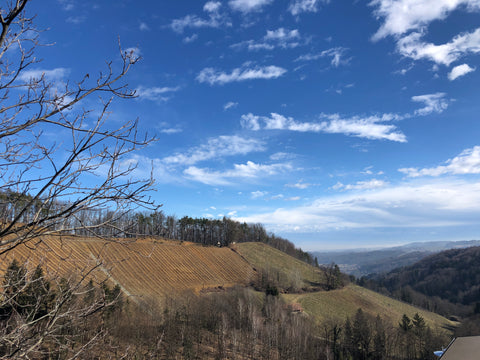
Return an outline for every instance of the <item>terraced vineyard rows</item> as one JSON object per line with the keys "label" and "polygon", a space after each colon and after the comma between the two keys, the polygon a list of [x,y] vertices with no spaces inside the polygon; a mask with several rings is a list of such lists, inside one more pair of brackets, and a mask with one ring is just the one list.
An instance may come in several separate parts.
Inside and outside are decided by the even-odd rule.
{"label": "terraced vineyard rows", "polygon": [[73,272],[83,272],[99,262],[103,265],[92,274],[98,281],[103,280],[108,275],[112,282],[120,284],[127,293],[145,298],[161,299],[167,295],[171,295],[188,290],[197,291],[222,286],[245,285],[251,282],[255,275],[255,271],[244,259],[229,248],[206,247],[185,243],[164,241],[144,240],[128,244],[73,238],[55,239],[47,238],[33,251],[27,246],[19,246],[16,250],[9,253],[1,259],[0,274],[4,271],[14,257],[23,263],[27,258],[30,265],[35,266],[39,263],[51,273],[60,274],[66,276]]}

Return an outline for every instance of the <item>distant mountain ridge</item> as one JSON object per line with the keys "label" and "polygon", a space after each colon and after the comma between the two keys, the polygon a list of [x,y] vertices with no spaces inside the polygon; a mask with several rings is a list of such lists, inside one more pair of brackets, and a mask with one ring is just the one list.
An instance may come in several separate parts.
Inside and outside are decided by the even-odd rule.
{"label": "distant mountain ridge", "polygon": [[444,241],[422,242],[415,242],[399,246],[381,249],[353,249],[337,251],[316,252],[312,252],[312,256],[317,258],[319,264],[328,264],[333,262],[337,264],[343,272],[359,277],[373,274],[386,273],[396,268],[411,265],[430,255],[446,250],[480,246],[480,240],[470,240],[466,241]]}
{"label": "distant mountain ridge", "polygon": [[463,316],[474,314],[480,314],[480,246],[464,248],[458,248],[447,250],[428,256],[412,265],[398,268],[387,273],[375,276],[366,281],[366,285],[372,289],[386,293],[402,300],[445,315],[454,314],[459,314]]}

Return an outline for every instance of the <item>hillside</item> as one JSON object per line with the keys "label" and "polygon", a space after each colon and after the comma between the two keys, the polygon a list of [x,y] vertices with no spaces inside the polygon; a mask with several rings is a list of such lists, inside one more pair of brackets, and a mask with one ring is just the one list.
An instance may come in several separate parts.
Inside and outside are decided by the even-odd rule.
{"label": "hillside", "polygon": [[319,264],[327,264],[333,262],[338,264],[343,272],[359,277],[371,274],[377,274],[390,271],[396,268],[411,265],[428,256],[441,251],[458,248],[463,248],[480,245],[480,241],[475,240],[469,241],[445,241],[419,242],[382,249],[371,250],[365,249],[355,249],[338,251],[320,252],[313,252],[312,255],[317,258]]}
{"label": "hillside", "polygon": [[445,313],[455,314],[455,311],[463,312],[463,315],[468,315],[468,307],[472,313],[475,307],[480,302],[480,247],[472,247],[468,248],[448,250],[429,256],[410,266],[397,269],[392,271],[387,274],[375,277],[372,285],[379,289],[382,288],[392,294],[396,294],[413,303],[422,303]]}
{"label": "hillside", "polygon": [[420,310],[416,307],[382,295],[375,292],[352,284],[341,289],[324,292],[318,292],[302,294],[287,294],[283,296],[287,302],[295,303],[299,303],[306,313],[314,317],[317,323],[321,323],[327,321],[341,321],[347,317],[353,318],[358,308],[362,308],[364,312],[374,317],[378,315],[395,326],[405,314],[411,318],[417,313],[421,314],[427,324],[433,328],[450,328],[456,324],[435,313]]}
{"label": "hillside", "polygon": [[379,314],[396,325],[404,312],[410,316],[418,312],[435,327],[442,327],[453,324],[445,319],[354,285],[349,285],[342,289],[331,291],[320,291],[325,280],[322,271],[263,243],[247,243],[237,244],[230,248],[208,247],[190,243],[147,239],[129,243],[119,243],[71,237],[61,239],[47,238],[36,246],[35,252],[31,247],[21,246],[1,258],[1,273],[14,257],[23,262],[27,260],[32,267],[40,262],[49,274],[59,274],[66,277],[76,272],[82,273],[86,269],[98,263],[98,268],[91,275],[98,281],[104,280],[108,276],[111,282],[119,284],[122,289],[133,301],[154,299],[158,301],[168,296],[180,295],[183,291],[192,291],[196,292],[216,290],[236,285],[245,286],[258,281],[258,277],[268,276],[290,293],[281,295],[289,303],[300,303],[306,313],[312,315],[319,321],[334,317],[342,318],[353,315],[358,308],[362,308],[373,315]]}
{"label": "hillside", "polygon": [[288,303],[299,303],[306,314],[314,317],[317,323],[335,319],[341,321],[348,317],[352,318],[360,307],[367,313],[373,316],[379,315],[383,318],[388,320],[395,327],[405,313],[412,318],[417,311],[432,328],[450,328],[456,324],[434,313],[422,310],[416,307],[380,294],[356,285],[350,284],[341,289],[329,291],[312,291],[324,283],[324,277],[320,270],[304,263],[269,246],[261,243],[243,243],[237,245],[239,253],[259,271],[266,270],[273,272],[280,278],[280,282],[284,279],[287,283],[297,276],[301,277],[303,286],[307,291],[291,294],[281,294],[282,298]]}
{"label": "hillside", "polygon": [[73,273],[81,274],[95,265],[99,265],[92,275],[98,282],[108,276],[112,282],[121,286],[122,290],[134,300],[144,298],[161,298],[188,290],[197,291],[213,288],[249,284],[254,278],[255,272],[249,264],[229,248],[208,247],[182,242],[147,240],[120,243],[70,237],[61,239],[47,238],[32,251],[31,247],[20,246],[1,258],[1,274],[14,257],[23,262],[27,260],[33,267],[40,262],[48,273],[67,277]]}

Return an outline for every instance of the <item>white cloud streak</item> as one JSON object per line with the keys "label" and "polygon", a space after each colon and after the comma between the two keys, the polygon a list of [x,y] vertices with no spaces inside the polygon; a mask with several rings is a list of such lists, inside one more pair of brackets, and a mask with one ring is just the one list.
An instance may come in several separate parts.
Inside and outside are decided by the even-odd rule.
{"label": "white cloud streak", "polygon": [[204,5],[203,9],[207,14],[207,18],[203,18],[196,15],[187,15],[183,18],[171,20],[170,28],[177,33],[183,33],[186,28],[219,28],[223,26],[229,27],[233,25],[228,17],[225,13],[220,12],[222,6],[220,2],[209,1]]}
{"label": "white cloud streak", "polygon": [[454,67],[448,75],[448,80],[452,81],[467,74],[476,70],[477,69],[471,67],[467,64],[464,64]]}
{"label": "white cloud streak", "polygon": [[139,86],[135,91],[135,93],[138,97],[138,99],[143,100],[143,99],[153,101],[168,101],[171,97],[167,95],[173,93],[179,90],[179,87],[149,87]]}
{"label": "white cloud streak", "polygon": [[480,183],[460,180],[440,180],[427,183],[417,180],[371,190],[362,191],[318,199],[307,205],[287,208],[279,208],[270,212],[264,212],[245,217],[237,217],[236,220],[254,223],[262,223],[269,229],[276,232],[315,232],[333,230],[368,228],[442,227],[477,224],[480,213]]}
{"label": "white cloud streak", "polygon": [[463,6],[468,11],[476,11],[480,10],[480,0],[374,0],[369,3],[375,8],[374,13],[377,18],[385,20],[379,29],[372,38],[374,42],[390,35],[402,35],[411,30],[415,30],[420,29],[426,26],[434,20],[443,20],[453,11]]}
{"label": "white cloud streak", "polygon": [[230,0],[229,5],[233,10],[238,11],[245,13],[251,12],[254,11],[261,11],[263,7],[273,2],[273,0]]}
{"label": "white cloud streak", "polygon": [[259,79],[275,79],[284,75],[287,71],[286,69],[276,66],[271,65],[271,66],[248,68],[235,68],[231,73],[227,73],[211,68],[205,68],[200,72],[196,78],[196,80],[202,83],[208,83],[212,85],[220,84],[221,85],[232,82],[236,82]]}
{"label": "white cloud streak", "polygon": [[245,48],[250,51],[267,50],[272,50],[276,48],[281,48],[285,49],[290,48],[294,48],[301,45],[301,35],[297,29],[290,30],[283,28],[279,28],[275,30],[267,30],[266,34],[261,41],[249,40],[237,43],[230,46],[235,49],[240,49]]}
{"label": "white cloud streak", "polygon": [[43,77],[48,81],[61,81],[65,79],[70,73],[70,69],[64,68],[56,68],[51,70],[39,69],[35,69],[22,71],[19,75],[17,79],[25,82],[29,82],[31,80],[35,80],[35,81],[39,80]]}
{"label": "white cloud streak", "polygon": [[227,156],[232,156],[240,154],[245,155],[252,152],[259,152],[265,150],[264,143],[254,139],[248,139],[237,136],[218,136],[220,137],[208,139],[207,143],[191,149],[183,153],[178,153],[174,155],[163,158],[163,162],[167,164],[188,165],[192,165],[198,162],[217,158]]}
{"label": "white cloud streak", "polygon": [[398,120],[402,117],[392,114],[385,114],[381,116],[360,117],[342,118],[339,114],[325,115],[320,116],[328,121],[315,122],[297,122],[293,118],[284,116],[276,113],[271,113],[271,117],[257,116],[250,113],[242,116],[241,123],[244,128],[255,131],[262,130],[285,130],[301,132],[308,132],[340,134],[375,140],[387,140],[399,142],[406,142],[406,138],[404,134],[397,130],[395,125],[384,123],[393,120]]}
{"label": "white cloud streak", "polygon": [[423,116],[428,115],[432,113],[440,113],[447,109],[449,103],[447,99],[445,99],[445,93],[438,92],[440,93],[421,95],[412,97],[412,101],[417,102],[424,103],[425,107],[415,110],[415,115],[419,115]]}
{"label": "white cloud streak", "polygon": [[397,49],[403,56],[411,58],[415,60],[427,59],[436,63],[448,66],[453,62],[459,59],[466,54],[473,53],[475,54],[480,53],[480,28],[478,28],[472,32],[460,34],[456,36],[448,43],[437,45],[425,42],[421,40],[424,33],[414,32],[400,39],[397,43]]}
{"label": "white cloud streak", "polygon": [[223,108],[225,111],[229,109],[234,108],[238,106],[238,102],[234,102],[230,101],[231,102],[227,102],[223,107]]}
{"label": "white cloud streak", "polygon": [[263,164],[259,164],[249,161],[245,164],[234,164],[233,169],[222,171],[218,171],[191,166],[184,170],[184,174],[191,180],[210,185],[233,185],[234,182],[247,179],[254,179],[268,176],[272,176],[291,169],[291,164],[281,164],[283,163],[265,165]]}
{"label": "white cloud streak", "polygon": [[301,61],[312,61],[320,59],[320,58],[329,57],[331,58],[331,65],[335,67],[339,67],[341,65],[345,65],[349,63],[350,59],[344,59],[345,54],[349,49],[342,47],[334,47],[336,48],[331,48],[315,54],[306,54],[299,57],[295,60],[296,62]]}
{"label": "white cloud streak", "polygon": [[330,0],[295,0],[290,4],[288,9],[293,16],[296,16],[302,13],[311,12],[317,12],[320,4],[321,3],[329,4]]}
{"label": "white cloud streak", "polygon": [[419,169],[420,168],[402,168],[398,170],[410,177],[415,177],[428,176],[437,177],[443,175],[457,175],[480,174],[480,146],[476,146],[465,150],[457,156],[455,158],[447,160],[445,165],[441,165],[436,167]]}
{"label": "white cloud streak", "polygon": [[389,183],[382,180],[374,179],[370,179],[372,180],[364,181],[358,181],[357,183],[353,184],[343,184],[339,182],[332,187],[335,190],[361,190],[376,189],[384,187]]}

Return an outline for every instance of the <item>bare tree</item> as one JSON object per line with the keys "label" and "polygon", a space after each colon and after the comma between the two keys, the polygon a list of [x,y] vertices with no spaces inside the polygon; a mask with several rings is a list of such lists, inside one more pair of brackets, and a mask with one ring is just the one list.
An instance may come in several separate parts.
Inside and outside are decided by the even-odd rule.
{"label": "bare tree", "polygon": [[[112,62],[106,64],[106,71],[100,73],[96,79],[91,80],[89,74],[76,83],[59,84],[49,80],[45,73],[29,71],[29,67],[37,62],[34,54],[39,42],[39,32],[35,29],[32,18],[26,16],[24,9],[29,0],[9,1],[7,7],[0,10],[0,22],[2,26],[0,41],[0,190],[2,196],[0,236],[0,254],[41,235],[72,234],[78,227],[97,235],[95,228],[108,226],[117,227],[115,220],[135,204],[155,208],[154,204],[145,196],[152,183],[152,178],[141,180],[130,178],[136,164],[126,165],[126,155],[152,142],[153,138],[137,136],[137,120],[113,129],[107,127],[108,109],[114,98],[131,98],[136,95],[121,80],[139,59],[133,52],[120,51],[122,63],[117,72]],[[94,111],[81,109],[82,100],[96,93],[102,102],[101,108]],[[110,215],[97,222],[85,221],[85,210],[108,209]],[[46,143],[44,134],[53,131],[64,135],[61,143]]]}
{"label": "bare tree", "polygon": [[[139,58],[132,52],[120,51],[120,61],[106,63],[105,70],[96,76],[85,75],[80,81],[61,83],[51,80],[46,73],[32,69],[38,61],[34,54],[40,43],[40,31],[34,26],[34,17],[30,17],[25,10],[30,0],[10,0],[1,2],[0,9],[0,253],[3,258],[2,272],[6,270],[5,258],[19,247],[28,246],[34,253],[45,237],[59,237],[79,233],[95,236],[124,236],[128,231],[119,220],[127,211],[141,207],[153,210],[158,208],[148,196],[154,182],[151,175],[144,179],[133,178],[136,165],[129,160],[130,153],[151,143],[155,139],[147,135],[139,136],[137,129],[137,119],[114,128],[108,126],[109,108],[115,98],[130,99],[136,95],[122,80]],[[105,292],[88,289],[85,284],[94,269],[103,266],[96,261],[79,267],[82,271],[63,279],[61,274],[48,275],[29,268],[18,274],[18,283],[12,283],[12,277],[0,284],[0,323],[0,344],[9,344],[0,357],[29,358],[38,356],[43,349],[69,349],[61,358],[77,358],[82,350],[90,349],[103,333],[101,326],[80,342],[75,328],[89,317],[98,316],[99,312],[113,303],[116,299],[106,299]],[[19,305],[17,300],[36,286],[38,296],[30,299],[27,305]],[[100,103],[99,109],[84,109],[85,100],[96,96]],[[62,142],[49,141],[45,134],[54,132]],[[93,294],[88,301],[80,300],[89,294]],[[95,218],[95,214],[107,214]],[[109,228],[108,232],[97,230]],[[77,347],[71,344],[78,340]]]}

